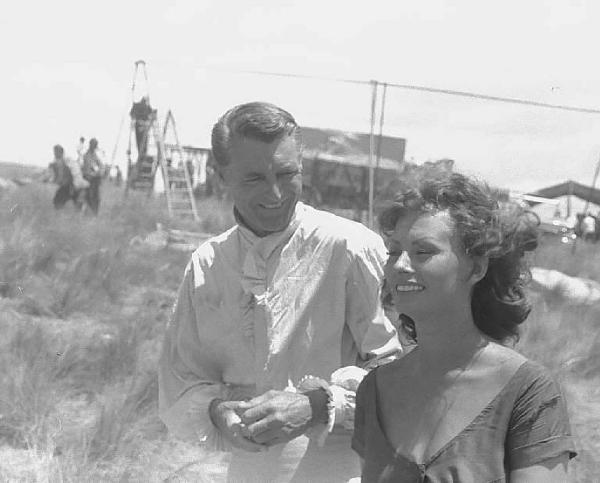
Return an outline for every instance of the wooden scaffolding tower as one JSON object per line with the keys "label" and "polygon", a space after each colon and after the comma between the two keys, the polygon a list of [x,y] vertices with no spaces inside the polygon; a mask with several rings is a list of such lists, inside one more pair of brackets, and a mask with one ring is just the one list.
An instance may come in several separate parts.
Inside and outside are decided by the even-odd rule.
{"label": "wooden scaffolding tower", "polygon": [[[191,174],[188,169],[184,151],[179,141],[175,120],[169,109],[162,128],[158,119],[157,111],[151,108],[148,94],[139,103],[134,102],[130,113],[131,119],[127,154],[128,162],[128,174],[126,188],[126,196],[129,189],[146,191],[150,197],[154,192],[156,176],[159,172],[162,178],[169,216],[174,217],[199,219],[194,195]],[[144,61],[136,61],[135,66],[132,93],[133,98],[137,77],[142,70],[147,83],[147,75]],[[132,143],[134,137],[137,147],[137,160],[132,162]],[[165,140],[169,136],[173,138],[173,142],[167,144]]]}

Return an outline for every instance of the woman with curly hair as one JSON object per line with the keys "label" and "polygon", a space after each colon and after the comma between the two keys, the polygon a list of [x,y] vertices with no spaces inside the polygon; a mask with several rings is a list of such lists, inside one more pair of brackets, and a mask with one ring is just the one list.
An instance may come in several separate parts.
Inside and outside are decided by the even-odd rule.
{"label": "woman with curly hair", "polygon": [[420,181],[413,187],[400,190],[393,202],[380,215],[379,222],[387,244],[389,257],[385,270],[386,285],[396,308],[414,332],[418,345],[404,357],[371,371],[362,382],[357,394],[353,447],[363,462],[362,482],[483,482],[494,481],[562,483],[566,480],[567,463],[575,454],[564,399],[559,387],[546,370],[506,345],[518,338],[518,327],[531,311],[523,288],[529,277],[523,254],[537,247],[537,217],[521,208],[507,204],[501,207],[488,187],[459,174],[454,173]]}

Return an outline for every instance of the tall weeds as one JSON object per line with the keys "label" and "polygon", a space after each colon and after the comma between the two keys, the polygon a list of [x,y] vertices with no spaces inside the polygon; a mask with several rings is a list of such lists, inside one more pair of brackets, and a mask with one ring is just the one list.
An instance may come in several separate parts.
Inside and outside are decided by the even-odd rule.
{"label": "tall weeds", "polygon": [[0,367],[11,369],[0,372],[0,480],[43,481],[83,481],[117,479],[132,472],[140,446],[150,441],[160,441],[165,432],[157,416],[157,384],[155,370],[163,332],[189,254],[131,244],[133,237],[143,238],[160,223],[164,226],[194,231],[219,232],[231,226],[233,219],[230,207],[211,200],[199,203],[202,222],[174,222],[167,217],[165,201],[133,192],[125,199],[122,192],[108,185],[103,188],[103,204],[98,218],[82,215],[69,206],[58,212],[51,207],[52,188],[44,185],[29,185],[3,198],[0,207],[0,329],[3,334],[0,344]]}

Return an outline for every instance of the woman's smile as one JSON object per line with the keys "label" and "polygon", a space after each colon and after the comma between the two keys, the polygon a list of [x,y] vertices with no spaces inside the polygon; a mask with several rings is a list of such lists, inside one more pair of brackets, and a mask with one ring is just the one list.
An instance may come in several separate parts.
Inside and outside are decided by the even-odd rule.
{"label": "woman's smile", "polygon": [[424,290],[425,288],[424,286],[417,284],[403,284],[405,285],[398,284],[400,285],[396,285],[396,292],[402,293],[413,292],[420,292]]}

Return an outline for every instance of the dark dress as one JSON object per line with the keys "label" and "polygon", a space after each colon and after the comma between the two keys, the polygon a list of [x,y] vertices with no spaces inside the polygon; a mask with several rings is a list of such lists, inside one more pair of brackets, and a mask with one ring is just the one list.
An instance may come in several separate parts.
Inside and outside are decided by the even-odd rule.
{"label": "dark dress", "polygon": [[418,464],[405,456],[395,453],[380,426],[376,388],[377,368],[370,372],[361,383],[357,393],[354,435],[351,446],[365,461],[362,476],[362,482],[398,482],[465,483],[506,482],[511,470],[532,466],[553,457],[568,453],[571,459],[575,454],[564,398],[558,386],[544,368],[527,360],[518,369],[506,385],[472,422],[428,460]]}

